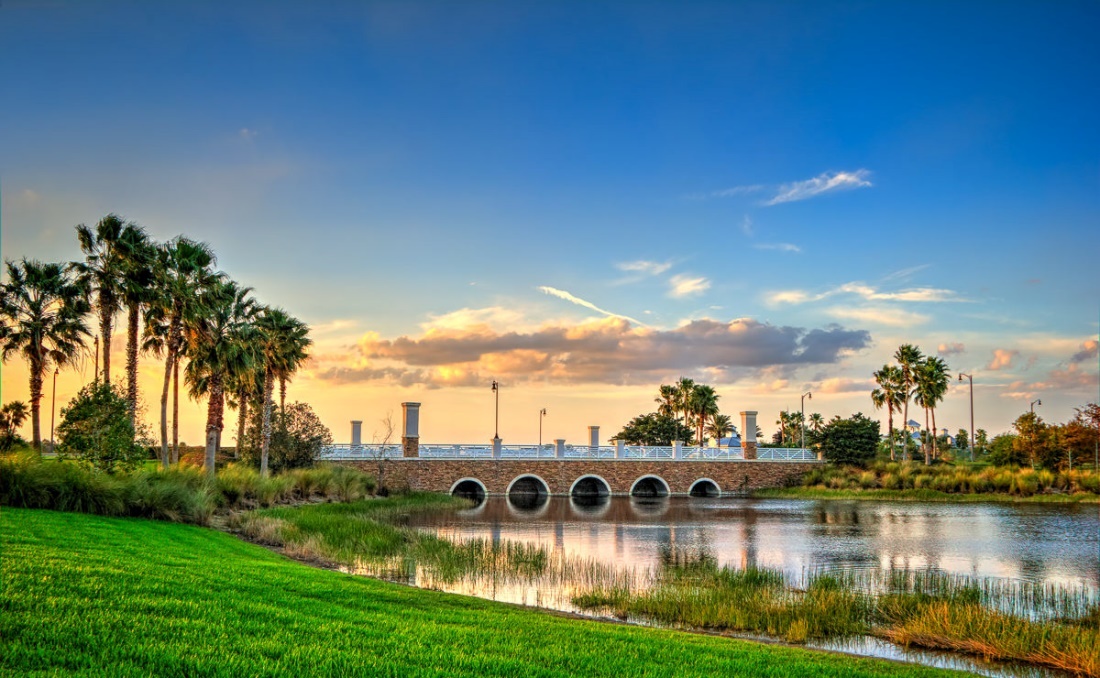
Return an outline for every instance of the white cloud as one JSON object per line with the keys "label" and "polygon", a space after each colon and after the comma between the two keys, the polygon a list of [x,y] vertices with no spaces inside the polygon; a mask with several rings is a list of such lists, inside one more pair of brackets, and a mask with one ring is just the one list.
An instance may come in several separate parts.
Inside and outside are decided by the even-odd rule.
{"label": "white cloud", "polygon": [[956,355],[965,352],[966,348],[963,343],[954,342],[952,343],[940,343],[937,349],[937,353],[942,356]]}
{"label": "white cloud", "polygon": [[796,245],[788,243],[760,243],[753,246],[755,249],[764,250],[771,250],[794,253],[801,253],[801,248]]}
{"label": "white cloud", "polygon": [[865,169],[860,169],[853,172],[827,172],[811,179],[785,184],[779,187],[777,194],[763,204],[767,206],[772,206],[784,203],[800,201],[831,192],[873,186],[867,178],[871,173]]}
{"label": "white cloud", "polygon": [[669,296],[676,298],[681,298],[693,295],[701,294],[711,287],[711,283],[706,277],[691,277],[687,275],[679,274],[672,277],[669,282],[670,286]]}
{"label": "white cloud", "polygon": [[537,289],[545,293],[559,298],[579,306],[592,310],[609,317],[621,318],[639,325],[646,326],[642,322],[631,317],[605,310],[588,301],[575,296],[566,291],[547,286],[540,286]]}
{"label": "white cloud", "polygon": [[467,330],[478,327],[515,329],[523,325],[524,319],[523,315],[517,311],[497,306],[477,309],[465,308],[439,315],[430,315],[428,321],[421,324],[422,328],[427,331],[436,330]]}
{"label": "white cloud", "polygon": [[744,185],[713,191],[708,195],[711,197],[729,197],[762,191],[766,186],[759,184]]}
{"label": "white cloud", "polygon": [[672,266],[671,262],[658,262],[643,260],[617,263],[615,267],[624,272],[637,273],[653,276],[659,275],[669,270]]}
{"label": "white cloud", "polygon": [[891,273],[883,277],[882,281],[887,281],[901,279],[907,279],[916,273],[929,268],[932,264],[924,264],[902,269]]}
{"label": "white cloud", "polygon": [[754,227],[752,219],[749,215],[744,215],[741,225],[741,230],[745,235],[750,237],[754,235]]}

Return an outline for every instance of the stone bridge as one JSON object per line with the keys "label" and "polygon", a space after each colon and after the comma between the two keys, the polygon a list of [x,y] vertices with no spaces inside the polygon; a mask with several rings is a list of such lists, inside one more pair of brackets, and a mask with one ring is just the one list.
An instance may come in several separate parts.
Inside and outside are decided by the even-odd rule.
{"label": "stone bridge", "polygon": [[[421,445],[419,441],[419,403],[401,403],[404,411],[401,446],[363,445],[359,439],[359,422],[352,422],[352,444],[332,446],[324,456],[337,463],[359,467],[380,477],[387,487],[450,493],[478,498],[488,495],[507,495],[513,497],[571,496],[576,497],[628,496],[718,496],[747,493],[752,490],[796,484],[805,473],[821,463],[809,450],[757,449],[755,435],[748,435],[739,448],[690,448],[678,443],[668,447],[625,446],[620,440],[612,448],[599,445],[598,427],[589,427],[589,439],[582,446],[567,446],[561,438],[552,445],[504,447],[498,437],[485,446]],[[756,412],[741,412],[742,431],[756,432]]]}

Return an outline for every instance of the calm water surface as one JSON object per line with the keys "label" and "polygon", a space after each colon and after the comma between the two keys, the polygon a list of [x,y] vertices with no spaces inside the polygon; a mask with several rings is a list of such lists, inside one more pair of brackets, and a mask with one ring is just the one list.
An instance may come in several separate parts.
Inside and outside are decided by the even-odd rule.
{"label": "calm water surface", "polygon": [[662,546],[707,551],[723,564],[780,568],[793,575],[826,568],[940,570],[950,573],[1084,587],[1100,592],[1100,508],[1096,505],[905,503],[891,502],[723,498],[605,499],[595,504],[554,497],[524,508],[502,497],[491,497],[474,509],[414,516],[409,524],[457,540],[476,538],[516,541],[542,545],[552,551],[635,568],[657,567]]}

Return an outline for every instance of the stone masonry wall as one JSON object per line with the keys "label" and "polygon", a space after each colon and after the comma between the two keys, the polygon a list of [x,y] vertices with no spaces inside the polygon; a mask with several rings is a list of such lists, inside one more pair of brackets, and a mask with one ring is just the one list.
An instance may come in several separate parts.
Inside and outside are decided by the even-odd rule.
{"label": "stone masonry wall", "polygon": [[[532,474],[543,480],[553,495],[568,495],[574,482],[583,476],[594,475],[604,479],[613,495],[628,495],[635,481],[646,476],[657,476],[665,481],[673,495],[687,495],[693,483],[701,479],[708,479],[717,484],[723,495],[752,490],[794,484],[808,471],[819,465],[815,462],[738,461],[572,460],[431,460],[408,458],[383,462],[386,484],[392,488],[407,487],[413,490],[447,492],[461,479],[475,479],[484,485],[489,494],[504,494],[514,479]],[[378,474],[378,462],[348,462],[342,463]]]}

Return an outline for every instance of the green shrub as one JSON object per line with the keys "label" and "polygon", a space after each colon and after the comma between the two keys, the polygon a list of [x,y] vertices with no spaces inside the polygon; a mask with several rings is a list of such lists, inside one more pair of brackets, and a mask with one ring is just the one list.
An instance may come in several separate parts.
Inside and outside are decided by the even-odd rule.
{"label": "green shrub", "polygon": [[109,471],[117,468],[130,469],[135,468],[143,462],[146,456],[144,447],[137,442],[135,430],[130,418],[128,403],[120,391],[108,383],[93,382],[80,390],[78,394],[61,412],[61,421],[57,429],[58,443],[57,450],[58,456],[75,458],[98,468]]}

